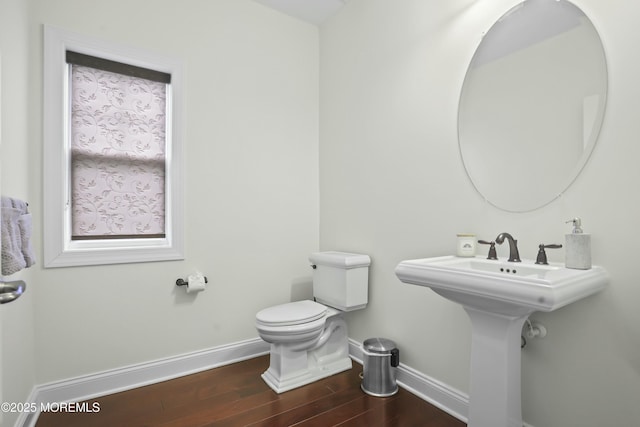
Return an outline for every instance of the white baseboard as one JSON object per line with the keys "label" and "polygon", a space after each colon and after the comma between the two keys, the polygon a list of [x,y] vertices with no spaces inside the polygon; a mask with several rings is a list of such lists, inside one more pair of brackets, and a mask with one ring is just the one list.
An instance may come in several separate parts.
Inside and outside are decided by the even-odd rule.
{"label": "white baseboard", "polygon": [[[38,409],[44,403],[78,402],[159,382],[249,359],[269,353],[269,345],[260,338],[256,338],[223,346],[102,372],[36,386],[26,402],[37,404]],[[469,399],[467,395],[400,362],[397,373],[398,385],[458,419],[466,423],[467,419]],[[16,422],[15,427],[34,427],[39,413],[22,413]],[[349,352],[352,359],[362,364],[363,359],[362,344],[349,338]]]}
{"label": "white baseboard", "polygon": [[[28,401],[35,404],[39,408],[44,403],[77,402],[160,382],[248,359],[269,353],[269,344],[258,338],[227,345],[220,346],[209,349],[97,373],[66,380],[35,386]],[[37,420],[38,413],[23,413],[16,422],[15,427],[34,427]]]}
{"label": "white baseboard", "polygon": [[[451,415],[456,418],[466,423],[468,420],[467,416],[468,412],[469,396],[463,393],[402,363],[400,363],[397,372],[397,382],[399,386]],[[349,338],[349,351],[352,358],[362,364],[363,358],[362,344]]]}

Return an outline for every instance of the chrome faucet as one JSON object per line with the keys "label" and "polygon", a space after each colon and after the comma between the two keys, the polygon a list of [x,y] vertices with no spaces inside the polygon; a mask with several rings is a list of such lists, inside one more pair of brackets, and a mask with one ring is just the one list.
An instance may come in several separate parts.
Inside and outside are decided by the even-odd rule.
{"label": "chrome faucet", "polygon": [[508,233],[500,233],[494,241],[498,244],[502,244],[506,237],[507,241],[508,239],[510,252],[508,262],[522,262],[519,256],[519,252],[517,246],[517,241]]}

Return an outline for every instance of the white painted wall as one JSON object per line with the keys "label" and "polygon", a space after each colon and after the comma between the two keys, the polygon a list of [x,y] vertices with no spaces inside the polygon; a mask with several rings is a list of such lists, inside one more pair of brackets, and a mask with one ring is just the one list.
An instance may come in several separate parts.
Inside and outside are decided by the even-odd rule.
{"label": "white painted wall", "polygon": [[[318,28],[245,0],[136,1],[32,0],[28,31],[30,64],[22,69],[33,88],[31,108],[22,110],[38,138],[20,141],[28,147],[32,191],[31,198],[38,231],[36,247],[42,247],[42,173],[41,107],[42,103],[42,27],[44,23],[70,30],[182,58],[186,83],[185,155],[186,159],[186,257],[184,261],[92,267],[47,269],[36,266],[34,290],[36,358],[38,384],[235,342],[257,336],[253,323],[256,312],[263,307],[309,296],[311,275],[307,255],[318,248]],[[209,278],[208,290],[194,296],[175,286],[175,280],[199,270]]]}
{"label": "white painted wall", "polygon": [[[33,137],[29,107],[29,50],[27,30],[28,20],[28,8],[26,3],[20,0],[0,0],[0,53],[2,57],[1,70],[1,133],[2,145],[0,153],[0,164],[2,187],[1,194],[27,200],[33,206],[31,176],[39,166],[30,159],[31,149],[29,143]],[[27,292],[14,302],[0,306],[0,402],[24,402],[36,382],[35,375],[34,319],[35,296],[32,288],[34,275],[32,271],[26,270],[7,277],[7,280],[25,280],[27,284]],[[4,413],[1,417],[0,425],[12,425],[19,414]]]}
{"label": "white painted wall", "polygon": [[[350,336],[359,341],[376,335],[394,339],[399,346],[403,362],[464,392],[468,390],[470,338],[470,324],[462,308],[426,289],[400,283],[392,272],[400,260],[455,253],[455,237],[457,232],[476,232],[480,238],[492,239],[505,230],[518,238],[522,257],[535,258],[539,243],[564,243],[565,220],[580,215],[587,231],[592,233],[593,261],[611,272],[611,285],[606,291],[554,313],[533,315],[550,331],[546,339],[531,342],[523,352],[523,413],[525,421],[536,426],[569,426],[636,425],[640,416],[640,309],[640,287],[637,283],[635,223],[640,216],[639,170],[640,96],[637,22],[640,17],[640,5],[632,1],[576,0],[591,19],[602,37],[609,65],[609,100],[601,138],[585,171],[563,197],[542,209],[526,214],[506,214],[483,202],[466,177],[457,147],[457,106],[465,72],[481,36],[517,0],[453,0],[436,2],[420,0],[351,0],[340,14],[321,27],[320,248],[363,252],[372,255],[369,308],[348,315]],[[564,251],[548,251],[551,261],[563,261]],[[506,256],[508,248],[498,247],[498,256]]]}

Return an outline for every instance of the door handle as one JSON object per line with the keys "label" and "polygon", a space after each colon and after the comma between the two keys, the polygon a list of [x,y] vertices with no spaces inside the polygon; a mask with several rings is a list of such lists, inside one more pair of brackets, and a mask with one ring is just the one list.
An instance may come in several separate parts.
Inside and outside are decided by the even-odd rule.
{"label": "door handle", "polygon": [[0,282],[0,304],[8,303],[13,301],[19,297],[25,292],[26,288],[26,283],[21,280],[15,280],[17,281]]}

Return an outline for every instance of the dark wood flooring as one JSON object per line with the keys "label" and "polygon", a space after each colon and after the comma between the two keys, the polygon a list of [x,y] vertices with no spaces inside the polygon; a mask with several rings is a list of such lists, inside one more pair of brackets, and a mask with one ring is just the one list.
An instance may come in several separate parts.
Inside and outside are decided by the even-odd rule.
{"label": "dark wood flooring", "polygon": [[281,394],[274,393],[259,376],[269,365],[268,355],[160,383],[106,396],[88,401],[87,406],[92,409],[95,403],[99,404],[99,412],[55,413],[42,413],[35,427],[107,427],[121,426],[128,427],[159,426],[163,427],[238,426],[383,426],[464,427],[464,423],[401,388],[396,395],[386,398],[376,398],[361,392],[359,374],[363,367],[355,362],[351,370]]}

